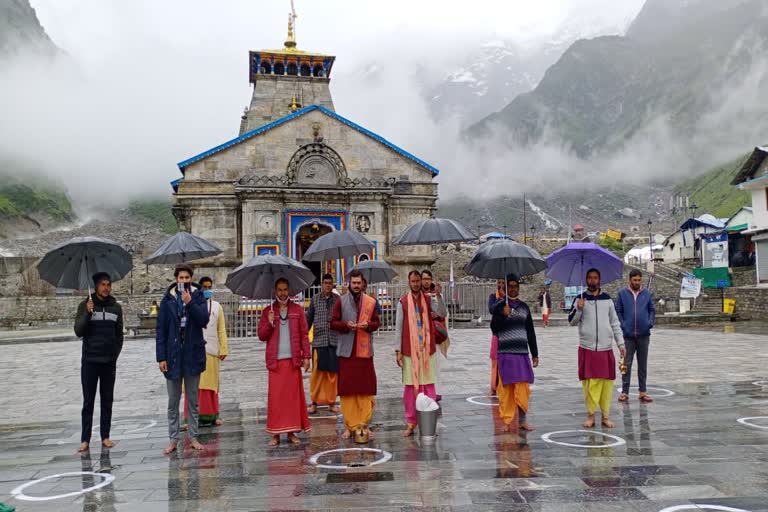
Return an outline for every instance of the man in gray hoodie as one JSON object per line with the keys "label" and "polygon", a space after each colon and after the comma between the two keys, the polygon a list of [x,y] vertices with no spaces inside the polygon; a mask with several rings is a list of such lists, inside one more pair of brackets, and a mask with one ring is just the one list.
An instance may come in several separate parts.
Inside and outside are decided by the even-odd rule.
{"label": "man in gray hoodie", "polygon": [[616,375],[616,363],[612,347],[614,340],[623,359],[625,355],[624,341],[620,323],[611,297],[600,289],[600,272],[596,269],[589,269],[586,275],[587,290],[575,300],[569,314],[569,324],[579,328],[578,370],[579,379],[582,383],[588,416],[583,425],[586,429],[594,427],[597,408],[601,410],[603,427],[610,428],[615,426],[609,418],[614,382]]}

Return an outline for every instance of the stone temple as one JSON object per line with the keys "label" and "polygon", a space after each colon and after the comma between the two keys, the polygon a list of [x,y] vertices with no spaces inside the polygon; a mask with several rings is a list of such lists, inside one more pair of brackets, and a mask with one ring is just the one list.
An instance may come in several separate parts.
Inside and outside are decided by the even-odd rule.
{"label": "stone temple", "polygon": [[[398,247],[390,242],[411,223],[434,216],[438,195],[436,182],[437,169],[377,134],[336,113],[329,86],[335,57],[297,49],[291,17],[284,47],[277,50],[251,51],[249,55],[249,78],[253,88],[251,101],[240,119],[239,136],[186,159],[178,164],[183,177],[173,182],[173,211],[180,228],[211,241],[224,251],[220,256],[199,262],[199,272],[209,272],[221,284],[229,271],[256,255],[272,253],[284,254],[299,260],[316,238],[333,230],[358,230],[376,245],[371,254],[359,257],[386,261],[396,269],[402,280],[409,268],[421,268],[434,262],[430,247]],[[355,260],[326,262],[326,270],[331,271],[340,283]],[[305,263],[319,276],[322,264]]]}

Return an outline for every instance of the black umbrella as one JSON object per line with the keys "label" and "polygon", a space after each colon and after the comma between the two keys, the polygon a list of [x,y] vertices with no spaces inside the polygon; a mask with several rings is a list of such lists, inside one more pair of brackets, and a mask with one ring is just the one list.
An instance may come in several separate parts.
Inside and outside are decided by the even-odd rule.
{"label": "black umbrella", "polygon": [[465,267],[465,272],[469,275],[481,278],[504,278],[508,273],[513,273],[520,277],[539,273],[547,268],[546,260],[535,250],[523,244],[509,240],[497,240],[485,243],[478,249],[471,260]]}
{"label": "black umbrella", "polygon": [[[360,270],[368,283],[374,283],[389,282],[393,280],[397,273],[393,268],[383,261],[368,260],[359,263],[353,267],[350,271],[356,270]],[[346,277],[349,278],[349,272]]]}
{"label": "black umbrella", "polygon": [[268,254],[253,257],[247,262],[233,270],[227,277],[225,285],[235,294],[255,299],[273,299],[275,282],[279,278],[288,279],[290,295],[294,295],[307,289],[316,280],[313,272],[300,262],[285,256]]}
{"label": "black umbrella", "polygon": [[343,230],[345,231],[333,231],[318,238],[313,242],[302,258],[303,261],[322,262],[328,260],[338,260],[349,257],[357,256],[370,253],[374,247],[373,243],[361,234],[355,231]]}
{"label": "black umbrella", "polygon": [[477,239],[477,236],[468,229],[458,222],[451,219],[433,218],[415,223],[404,230],[393,242],[394,245],[429,245],[470,241]]}
{"label": "black umbrella", "polygon": [[71,289],[86,289],[90,292],[93,274],[100,272],[108,273],[112,281],[116,281],[128,274],[132,267],[132,257],[128,252],[114,241],[95,237],[76,237],[51,249],[38,263],[37,266],[40,277],[45,281],[57,287]]}
{"label": "black umbrella", "polygon": [[219,248],[204,239],[186,232],[179,232],[167,239],[151,256],[144,260],[144,264],[173,264],[196,260],[217,255],[223,252]]}

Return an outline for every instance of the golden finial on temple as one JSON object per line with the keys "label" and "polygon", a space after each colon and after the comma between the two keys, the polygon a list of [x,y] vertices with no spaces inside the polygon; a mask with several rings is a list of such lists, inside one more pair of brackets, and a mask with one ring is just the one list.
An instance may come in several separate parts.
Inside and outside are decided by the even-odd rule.
{"label": "golden finial on temple", "polygon": [[295,38],[294,31],[295,33],[295,20],[297,16],[294,8],[293,1],[291,1],[291,11],[288,18],[288,35],[286,40],[284,44],[286,48],[296,48],[297,44]]}

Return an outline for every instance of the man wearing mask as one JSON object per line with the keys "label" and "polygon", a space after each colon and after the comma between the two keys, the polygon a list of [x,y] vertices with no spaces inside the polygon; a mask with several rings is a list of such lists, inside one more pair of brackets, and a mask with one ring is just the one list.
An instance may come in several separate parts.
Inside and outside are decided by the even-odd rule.
{"label": "man wearing mask", "polygon": [[110,439],[110,434],[114,387],[116,376],[116,363],[123,345],[123,315],[121,307],[111,293],[111,279],[107,273],[100,272],[93,276],[94,292],[84,301],[79,304],[75,320],[74,330],[76,335],[82,338],[81,381],[83,393],[82,426],[80,452],[88,451],[91,438],[95,396],[98,384],[100,395],[100,434],[103,447],[110,448],[115,445]]}
{"label": "man wearing mask", "polygon": [[622,376],[622,392],[619,397],[620,403],[628,400],[634,354],[637,353],[639,394],[639,400],[648,403],[653,401],[646,388],[648,356],[651,330],[654,325],[656,312],[653,298],[649,290],[642,287],[642,274],[640,270],[634,269],[629,273],[629,286],[619,292],[616,310],[622,329],[626,346],[626,371]]}
{"label": "man wearing mask", "polygon": [[[213,279],[207,276],[200,279],[199,284],[205,298],[208,315],[208,324],[203,330],[203,336],[205,340],[206,360],[206,366],[200,377],[198,397],[199,415],[199,426],[221,426],[219,399],[220,367],[221,361],[225,360],[228,354],[228,346],[224,312],[219,302],[213,300]],[[188,422],[187,408],[187,396],[185,392],[185,423]]]}
{"label": "man wearing mask", "polygon": [[288,442],[295,445],[301,443],[296,433],[310,431],[310,426],[301,370],[309,372],[311,356],[306,318],[302,307],[290,300],[290,285],[288,279],[280,278],[275,281],[275,301],[262,311],[258,327],[258,336],[261,341],[266,342],[265,360],[268,371],[267,432],[271,434],[270,447],[279,446],[281,434],[287,434]]}
{"label": "man wearing mask", "polygon": [[352,270],[349,275],[349,290],[334,305],[331,320],[331,328],[338,332],[339,380],[338,391],[341,398],[341,409],[345,423],[344,439],[349,439],[353,432],[357,432],[356,439],[368,440],[371,436],[369,426],[373,412],[377,390],[377,382],[373,357],[374,353],[373,334],[379,327],[379,318],[376,308],[376,300],[363,293],[363,273],[358,270]]}
{"label": "man wearing mask", "polygon": [[602,416],[602,425],[607,428],[612,428],[615,424],[609,419],[609,415],[615,377],[616,363],[612,347],[614,340],[623,359],[626,354],[619,320],[611,297],[601,290],[600,272],[594,268],[587,271],[586,278],[587,290],[574,300],[568,319],[571,326],[578,326],[579,337],[578,360],[578,373],[583,389],[588,416],[582,427],[594,428],[596,411],[600,408]]}
{"label": "man wearing mask", "polygon": [[404,388],[403,399],[407,426],[402,437],[412,436],[417,424],[417,416],[415,404],[417,395],[423,393],[434,400],[436,399],[435,383],[436,379],[435,368],[436,341],[430,301],[422,292],[421,273],[413,269],[408,275],[410,291],[398,301],[396,313],[395,342],[401,346],[396,352],[397,365],[401,368]]}
{"label": "man wearing mask", "polygon": [[174,272],[175,282],[169,287],[161,302],[158,315],[156,337],[156,359],[166,380],[168,395],[168,417],[170,442],[164,450],[165,455],[176,451],[180,436],[179,406],[182,393],[182,382],[187,395],[188,438],[193,449],[202,450],[203,446],[198,440],[198,389],[201,373],[206,369],[206,352],[203,331],[208,324],[209,316],[205,298],[201,290],[192,283],[193,268],[186,264],[178,264]]}
{"label": "man wearing mask", "polygon": [[330,273],[322,276],[321,293],[314,295],[306,314],[308,328],[313,329],[312,350],[313,357],[312,372],[310,379],[310,394],[312,402],[308,412],[312,414],[316,414],[318,405],[327,405],[332,413],[338,412],[336,405],[336,399],[338,392],[337,380],[338,372],[338,358],[336,354],[337,344],[337,332],[331,329],[331,315],[338,296],[333,293],[333,277]]}

